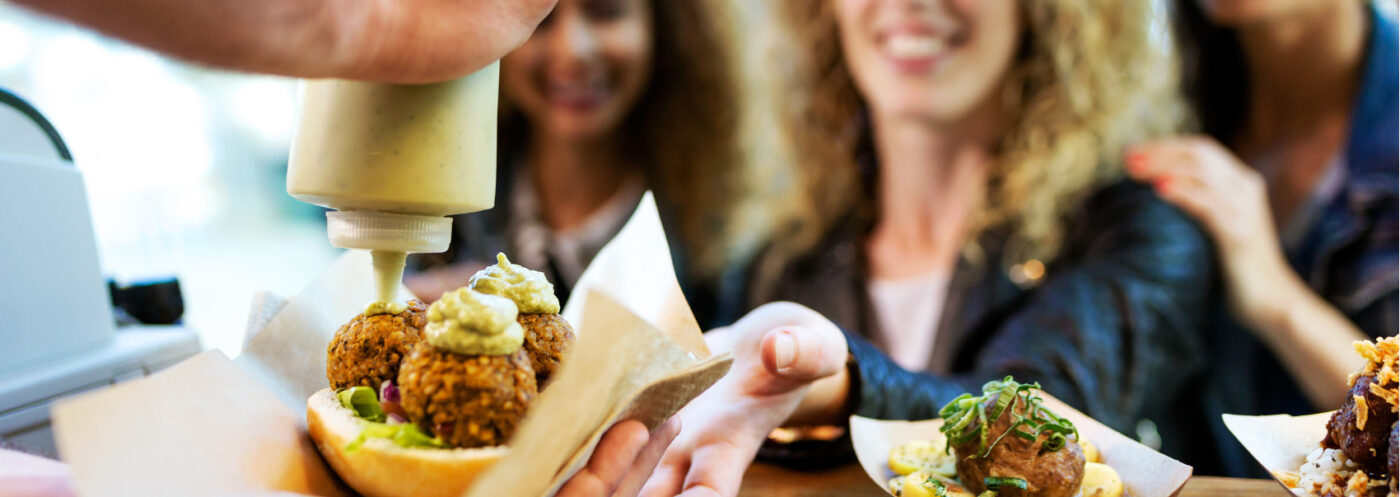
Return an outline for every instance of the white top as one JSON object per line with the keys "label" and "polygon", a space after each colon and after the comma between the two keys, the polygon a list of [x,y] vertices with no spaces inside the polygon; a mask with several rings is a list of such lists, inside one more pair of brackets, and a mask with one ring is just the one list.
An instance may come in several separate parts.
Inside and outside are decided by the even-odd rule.
{"label": "white top", "polygon": [[635,209],[645,191],[645,186],[641,178],[630,178],[603,204],[578,225],[567,230],[558,231],[551,228],[544,222],[540,203],[526,168],[519,167],[511,197],[512,205],[511,231],[509,235],[517,253],[509,255],[513,262],[542,271],[552,262],[564,284],[571,287],[577,280],[596,254],[622,227]]}
{"label": "white top", "polygon": [[631,215],[645,191],[639,178],[625,183],[601,206],[582,223],[570,229],[552,232],[552,244],[549,248],[550,254],[559,266],[559,270],[571,286],[577,281],[598,251],[616,234]]}
{"label": "white top", "polygon": [[1286,251],[1298,249],[1328,206],[1344,189],[1347,179],[1344,155],[1337,154],[1329,161],[1323,174],[1314,186],[1306,199],[1296,207],[1289,217],[1280,227],[1279,238]]}
{"label": "white top", "polygon": [[906,279],[874,279],[868,283],[868,290],[874,305],[879,326],[877,332],[881,343],[886,344],[886,351],[898,365],[913,372],[926,370],[932,352],[950,281],[949,273],[943,271],[938,271]]}

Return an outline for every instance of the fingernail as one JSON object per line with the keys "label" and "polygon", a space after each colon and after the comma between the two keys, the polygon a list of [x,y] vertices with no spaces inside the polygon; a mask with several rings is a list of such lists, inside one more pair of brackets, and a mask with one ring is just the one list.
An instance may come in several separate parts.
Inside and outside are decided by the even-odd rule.
{"label": "fingernail", "polygon": [[1141,169],[1143,165],[1144,158],[1142,154],[1138,152],[1128,152],[1125,157],[1125,165],[1127,169],[1134,171]]}
{"label": "fingernail", "polygon": [[780,331],[774,342],[775,358],[775,364],[780,372],[785,370],[791,366],[795,358],[795,349],[796,345],[795,340],[790,331]]}
{"label": "fingernail", "polygon": [[1163,191],[1167,189],[1170,185],[1170,180],[1167,178],[1160,178],[1153,182],[1154,189],[1159,191]]}

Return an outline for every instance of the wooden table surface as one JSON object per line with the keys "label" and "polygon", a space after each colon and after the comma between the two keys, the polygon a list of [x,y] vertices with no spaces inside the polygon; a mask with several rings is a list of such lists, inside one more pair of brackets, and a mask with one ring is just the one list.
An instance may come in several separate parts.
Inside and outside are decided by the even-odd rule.
{"label": "wooden table surface", "polygon": [[[767,464],[754,463],[746,473],[739,497],[865,497],[885,495],[856,464],[831,470],[818,472],[806,472],[790,470]],[[1177,497],[1210,497],[1223,496],[1246,497],[1289,497],[1293,495],[1273,480],[1260,480],[1197,476],[1190,479]]]}

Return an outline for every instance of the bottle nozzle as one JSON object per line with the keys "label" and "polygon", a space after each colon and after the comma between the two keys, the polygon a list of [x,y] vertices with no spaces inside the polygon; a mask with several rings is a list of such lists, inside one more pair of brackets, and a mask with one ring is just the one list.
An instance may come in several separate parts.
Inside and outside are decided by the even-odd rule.
{"label": "bottle nozzle", "polygon": [[403,275],[407,253],[397,251],[371,250],[373,268],[375,273],[377,293],[379,302],[391,303],[396,302],[397,291]]}
{"label": "bottle nozzle", "polygon": [[438,253],[448,249],[452,232],[452,218],[439,216],[402,214],[376,211],[348,210],[344,211],[332,211],[327,213],[327,230],[332,246],[344,248],[392,251],[410,253]]}
{"label": "bottle nozzle", "polygon": [[407,253],[440,252],[447,250],[451,236],[451,218],[446,217],[399,214],[374,211],[335,211],[327,213],[327,230],[332,245],[343,248],[371,250],[378,299],[367,307],[366,314],[392,313],[396,314],[404,309],[404,304],[396,300],[398,288],[401,284]]}

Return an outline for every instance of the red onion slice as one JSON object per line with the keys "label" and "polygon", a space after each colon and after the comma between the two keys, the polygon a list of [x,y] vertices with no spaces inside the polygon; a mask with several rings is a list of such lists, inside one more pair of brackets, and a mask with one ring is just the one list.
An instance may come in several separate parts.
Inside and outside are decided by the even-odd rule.
{"label": "red onion slice", "polygon": [[379,400],[382,402],[392,402],[397,403],[401,401],[398,387],[391,380],[385,380],[381,385],[379,389]]}

